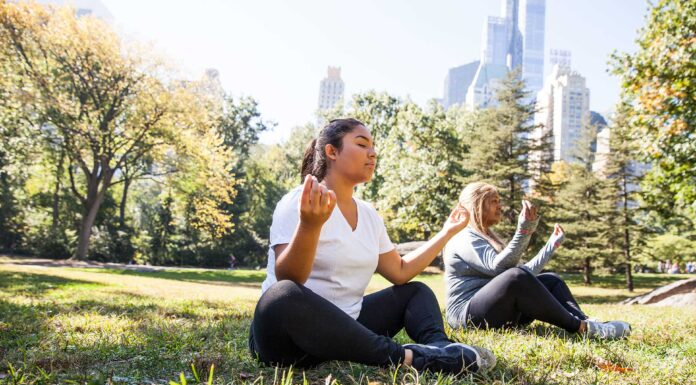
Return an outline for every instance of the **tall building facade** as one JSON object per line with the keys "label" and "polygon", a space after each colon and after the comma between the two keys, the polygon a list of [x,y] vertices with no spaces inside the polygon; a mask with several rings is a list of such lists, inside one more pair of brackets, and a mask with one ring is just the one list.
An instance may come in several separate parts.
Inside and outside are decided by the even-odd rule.
{"label": "tall building facade", "polygon": [[553,134],[554,161],[563,161],[570,162],[574,161],[577,143],[582,134],[583,125],[589,118],[589,104],[590,92],[586,85],[585,78],[579,74],[568,69],[564,69],[556,65],[547,79],[547,82],[537,95],[537,107],[538,111],[535,115],[535,124],[541,126],[538,137],[549,131]]}
{"label": "tall building facade", "polygon": [[327,72],[327,77],[320,81],[318,105],[319,110],[327,110],[332,108],[340,100],[344,97],[344,83],[341,77],[341,71],[340,67],[328,67]]}
{"label": "tall building facade", "polygon": [[509,27],[506,18],[489,16],[483,28],[481,48],[481,64],[485,64],[506,65],[509,45],[508,38]]}
{"label": "tall building facade", "polygon": [[551,49],[549,53],[549,62],[552,69],[557,65],[562,69],[570,69],[572,65],[572,55],[571,51],[567,50],[559,49]]}
{"label": "tall building facade", "polygon": [[542,88],[544,77],[544,50],[545,28],[545,0],[520,0],[519,7],[519,26],[522,38],[522,78],[525,80],[527,88],[530,92],[536,93]]}
{"label": "tall building facade", "polygon": [[506,75],[508,71],[508,67],[501,64],[481,63],[478,68],[473,80],[466,94],[466,104],[470,109],[491,107],[496,104],[495,95],[496,89],[501,81]]}
{"label": "tall building facade", "polygon": [[520,29],[520,18],[519,7],[520,5],[518,0],[503,0],[501,4],[501,12],[506,23],[507,28],[506,45],[506,59],[505,63],[510,69],[514,69],[520,67],[523,61],[523,38]]}
{"label": "tall building facade", "polygon": [[496,86],[509,70],[518,70],[533,98],[543,85],[544,69],[545,4],[545,0],[502,0],[502,17],[488,17],[484,25],[482,42],[481,59],[477,73],[467,92],[466,104],[472,108],[477,108],[495,105],[494,95]]}
{"label": "tall building facade", "polygon": [[446,108],[456,105],[461,105],[465,103],[467,92],[476,74],[480,61],[475,61],[464,65],[450,69],[445,79],[444,86],[444,94],[441,104]]}

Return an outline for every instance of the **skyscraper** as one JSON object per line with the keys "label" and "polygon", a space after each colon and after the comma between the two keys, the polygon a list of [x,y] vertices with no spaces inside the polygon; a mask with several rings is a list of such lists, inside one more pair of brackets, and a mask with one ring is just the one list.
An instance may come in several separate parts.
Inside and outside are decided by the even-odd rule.
{"label": "skyscraper", "polygon": [[515,69],[522,65],[523,53],[523,45],[519,22],[519,4],[518,0],[503,0],[501,12],[506,22],[507,27],[506,46],[506,60],[505,64],[511,69]]}
{"label": "skyscraper", "polygon": [[333,67],[329,66],[327,70],[327,77],[322,80],[321,79],[319,92],[318,107],[321,110],[327,110],[332,108],[337,102],[343,98],[344,94],[344,83],[341,77],[341,71],[340,67]]}
{"label": "skyscraper", "polygon": [[458,104],[460,105],[465,103],[467,92],[476,74],[480,61],[475,61],[464,65],[450,69],[445,79],[444,90],[444,95],[442,101],[442,105],[446,108]]}
{"label": "skyscraper", "polygon": [[533,98],[537,91],[541,89],[543,84],[545,16],[545,0],[502,0],[502,17],[488,17],[484,26],[482,43],[481,60],[477,74],[467,93],[467,105],[473,108],[494,105],[493,97],[496,85],[510,70],[518,70]]}
{"label": "skyscraper", "polygon": [[519,25],[522,37],[522,78],[525,80],[528,90],[534,93],[540,90],[543,86],[544,72],[544,48],[545,26],[545,0],[520,0],[519,13]]}
{"label": "skyscraper", "polygon": [[497,17],[489,16],[483,28],[482,41],[481,64],[485,64],[506,65],[507,61],[507,55],[509,46],[508,37],[508,33],[509,27],[506,19],[502,17]]}
{"label": "skyscraper", "polygon": [[479,66],[473,81],[468,90],[466,96],[466,104],[470,109],[491,107],[496,104],[495,95],[496,88],[501,80],[505,77],[508,71],[507,66],[500,64],[482,63]]}
{"label": "skyscraper", "polygon": [[563,69],[570,69],[572,64],[571,51],[567,50],[557,49],[550,49],[550,57],[549,62],[552,69],[556,64]]}
{"label": "skyscraper", "polygon": [[586,86],[585,78],[577,73],[556,65],[547,79],[545,86],[537,94],[537,105],[538,111],[535,115],[535,123],[542,126],[536,136],[541,137],[544,132],[551,131],[553,136],[554,161],[561,161],[572,162],[575,157],[577,142],[581,137],[584,122],[590,117],[589,110],[589,90]]}

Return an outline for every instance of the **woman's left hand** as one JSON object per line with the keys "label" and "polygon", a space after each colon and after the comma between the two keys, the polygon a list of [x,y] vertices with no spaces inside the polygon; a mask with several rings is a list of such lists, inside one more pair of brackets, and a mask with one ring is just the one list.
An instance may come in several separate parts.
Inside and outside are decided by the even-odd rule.
{"label": "woman's left hand", "polygon": [[451,213],[443,226],[443,230],[450,235],[454,235],[463,229],[468,225],[470,218],[470,214],[466,208],[460,203],[458,203]]}

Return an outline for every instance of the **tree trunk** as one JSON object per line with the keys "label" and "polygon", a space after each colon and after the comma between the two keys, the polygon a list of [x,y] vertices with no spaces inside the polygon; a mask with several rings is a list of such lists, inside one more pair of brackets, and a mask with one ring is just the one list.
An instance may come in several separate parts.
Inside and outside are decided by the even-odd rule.
{"label": "tree trunk", "polygon": [[92,226],[93,226],[100,207],[103,202],[106,192],[111,180],[111,173],[99,178],[98,177],[88,178],[87,197],[79,233],[78,244],[75,254],[72,259],[85,260],[87,256],[91,233]]}
{"label": "tree trunk", "polygon": [[626,286],[628,291],[631,292],[634,290],[631,268],[631,253],[630,236],[629,229],[630,221],[629,223],[628,203],[629,197],[627,187],[627,179],[625,174],[622,180],[623,186],[623,192],[624,236],[624,252],[626,267]]}
{"label": "tree trunk", "polygon": [[127,197],[129,188],[131,181],[124,176],[123,194],[122,195],[119,210],[119,224],[120,228],[125,228],[125,212],[127,201]]}
{"label": "tree trunk", "polygon": [[584,284],[586,285],[590,285],[592,284],[591,279],[591,263],[590,265],[591,258],[587,256],[584,260],[583,273]]}
{"label": "tree trunk", "polygon": [[56,167],[55,182],[53,194],[52,211],[52,215],[51,234],[54,235],[56,234],[58,227],[59,215],[59,211],[60,195],[59,197],[61,182],[61,178],[63,169],[64,155],[63,151],[61,150],[59,159],[58,163]]}

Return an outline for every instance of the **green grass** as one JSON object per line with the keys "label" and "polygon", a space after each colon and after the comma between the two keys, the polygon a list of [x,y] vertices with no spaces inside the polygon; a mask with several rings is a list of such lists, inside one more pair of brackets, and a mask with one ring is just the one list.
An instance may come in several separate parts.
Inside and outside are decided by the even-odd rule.
{"label": "green grass", "polygon": [[[432,374],[421,375],[403,368],[380,369],[343,362],[331,362],[309,371],[269,368],[259,365],[247,352],[247,331],[265,272],[249,270],[171,270],[155,272],[88,268],[47,267],[24,265],[18,260],[2,258],[0,262],[0,384],[60,383],[167,384],[171,381],[181,382],[179,373],[183,372],[189,384],[196,383],[194,372],[205,383],[210,369],[214,365],[213,384],[253,384],[326,383],[355,384],[386,383],[569,384],[693,384],[696,378],[696,309],[616,305],[615,301],[631,296],[623,288],[623,276],[597,277],[593,287],[581,286],[581,276],[565,276],[589,315],[602,319],[624,319],[632,323],[635,332],[628,340],[609,342],[586,340],[539,322],[520,330],[492,331],[473,330],[449,332],[457,340],[490,348],[498,355],[498,367],[488,375],[455,377]],[[689,276],[639,274],[636,278],[637,293]],[[423,275],[417,278],[431,286],[443,304],[444,289],[441,275]],[[602,369],[597,364],[603,360],[631,370],[625,373]],[[374,291],[389,285],[382,277],[374,277],[367,291]],[[401,342],[410,341],[403,333],[396,337]]]}

